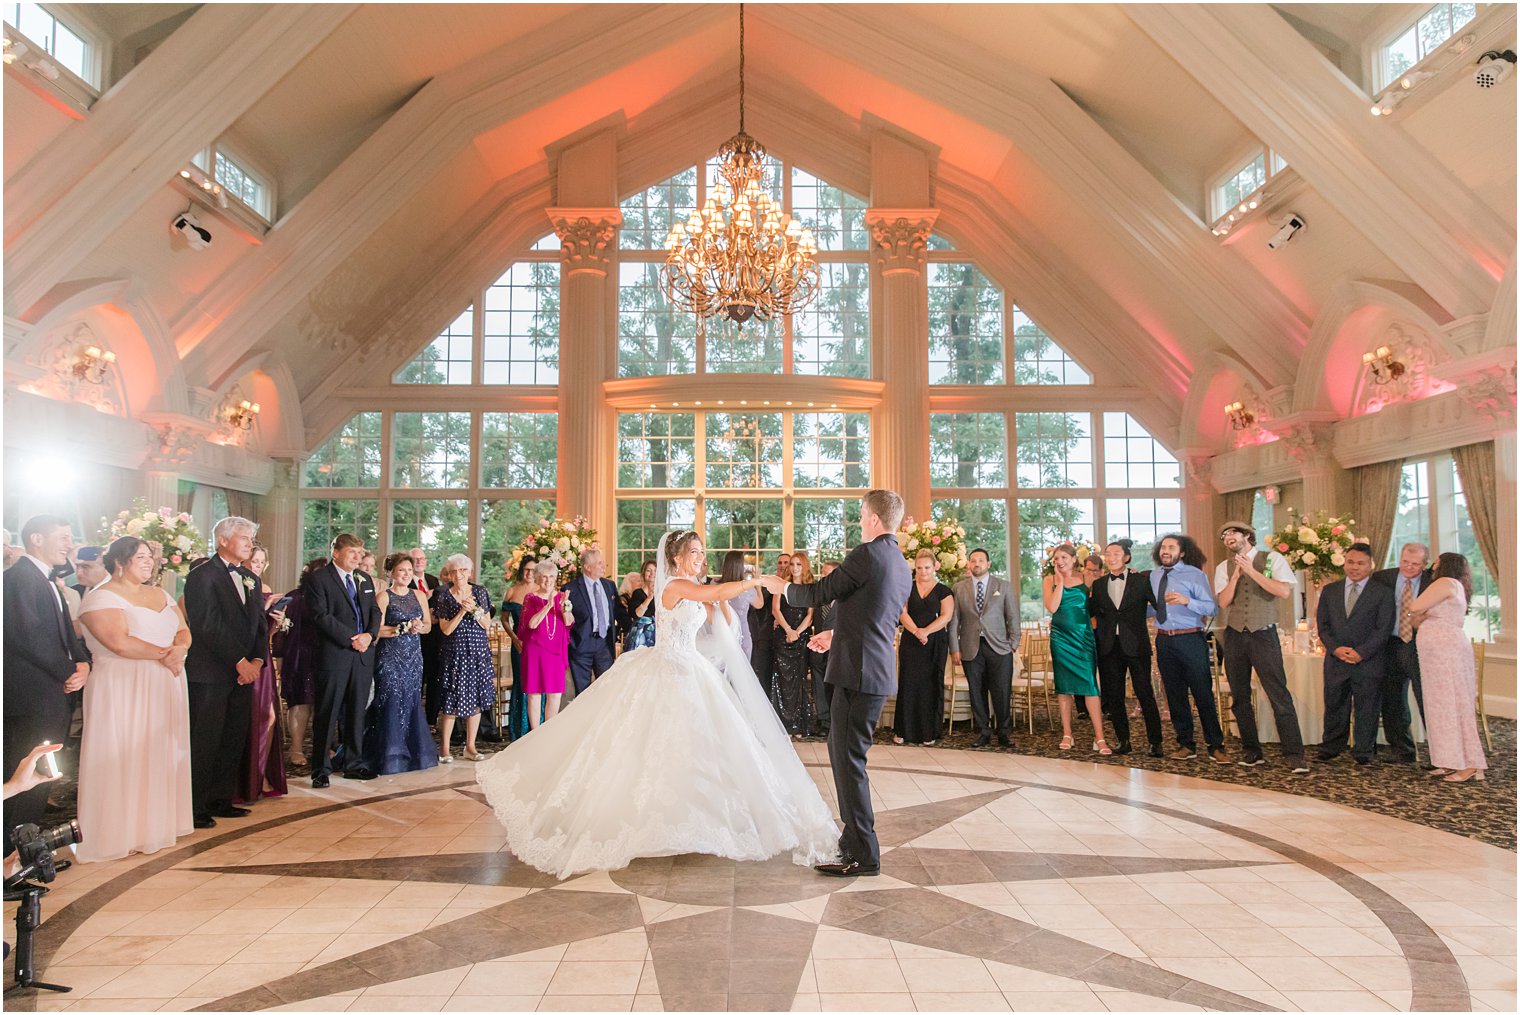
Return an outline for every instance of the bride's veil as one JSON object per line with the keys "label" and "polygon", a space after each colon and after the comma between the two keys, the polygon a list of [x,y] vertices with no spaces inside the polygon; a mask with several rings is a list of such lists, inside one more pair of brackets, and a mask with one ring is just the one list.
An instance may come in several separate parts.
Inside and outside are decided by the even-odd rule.
{"label": "bride's veil", "polygon": [[[804,768],[798,764],[791,740],[770,702],[735,635],[719,607],[714,610],[713,620],[697,631],[696,650],[722,673],[735,696],[740,714],[753,732],[764,751],[777,763],[772,768],[789,781],[798,780],[798,784],[791,787],[790,798],[798,801],[817,797],[817,792]],[[659,542],[654,593],[657,609],[663,608],[663,588],[670,579],[666,562],[665,548],[670,537],[680,533],[667,533]],[[742,608],[730,600],[730,608],[743,615]]]}

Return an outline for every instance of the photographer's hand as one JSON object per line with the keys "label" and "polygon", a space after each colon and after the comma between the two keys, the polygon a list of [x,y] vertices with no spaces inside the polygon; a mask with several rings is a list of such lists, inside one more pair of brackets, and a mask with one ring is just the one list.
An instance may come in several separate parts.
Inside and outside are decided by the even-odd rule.
{"label": "photographer's hand", "polygon": [[38,761],[45,755],[61,750],[62,744],[42,744],[32,750],[20,763],[9,781],[4,784],[4,798],[8,798],[57,779],[62,775],[48,775],[37,772]]}

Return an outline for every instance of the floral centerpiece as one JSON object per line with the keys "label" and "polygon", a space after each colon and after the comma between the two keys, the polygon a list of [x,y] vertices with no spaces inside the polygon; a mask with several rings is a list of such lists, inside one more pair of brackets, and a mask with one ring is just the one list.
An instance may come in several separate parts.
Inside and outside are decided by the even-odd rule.
{"label": "floral centerpiece", "polygon": [[1344,553],[1358,540],[1351,530],[1355,523],[1353,518],[1328,516],[1322,511],[1313,515],[1295,515],[1292,508],[1286,508],[1290,518],[1297,520],[1270,537],[1269,546],[1282,554],[1294,571],[1306,571],[1310,584],[1321,585],[1344,577]]}
{"label": "floral centerpiece", "polygon": [[567,582],[579,576],[580,556],[584,550],[598,548],[595,530],[589,526],[589,520],[582,515],[569,519],[539,519],[538,527],[526,536],[511,553],[508,563],[508,574],[515,576],[524,557],[531,556],[540,561],[549,561],[559,568],[561,582]]}
{"label": "floral centerpiece", "polygon": [[101,518],[99,537],[104,543],[125,536],[131,536],[159,544],[163,554],[161,571],[181,578],[188,573],[190,561],[206,554],[206,542],[188,513],[175,511],[168,506],[150,510],[145,499],[137,497],[131,510],[120,511],[114,519]]}
{"label": "floral centerpiece", "polygon": [[955,517],[919,522],[910,517],[905,517],[896,535],[901,549],[910,567],[921,548],[927,548],[934,552],[938,561],[938,579],[947,585],[952,585],[967,573],[967,552],[964,529]]}
{"label": "floral centerpiece", "polygon": [[1090,557],[1102,558],[1103,549],[1095,544],[1071,538],[1061,540],[1046,547],[1041,564],[1041,577],[1056,574],[1053,559],[1056,549],[1063,544],[1069,544],[1075,548],[1076,554],[1076,569],[1080,573],[1086,562]]}

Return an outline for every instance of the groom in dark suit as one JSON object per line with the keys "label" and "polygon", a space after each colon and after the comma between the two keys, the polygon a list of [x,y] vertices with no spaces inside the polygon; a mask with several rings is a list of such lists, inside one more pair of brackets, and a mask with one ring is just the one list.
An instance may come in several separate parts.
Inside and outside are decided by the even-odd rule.
{"label": "groom in dark suit", "polygon": [[574,621],[570,629],[569,664],[576,694],[584,692],[594,679],[613,666],[618,621],[626,611],[618,596],[615,584],[605,577],[605,562],[601,550],[589,549],[580,554],[581,574],[567,584],[565,591],[571,604]]}
{"label": "groom in dark suit", "polygon": [[228,517],[212,528],[217,552],[186,576],[183,593],[187,626],[192,637],[185,664],[190,713],[192,800],[195,827],[212,828],[216,817],[243,817],[250,811],[230,803],[236,788],[236,775],[246,747],[252,715],[252,685],[259,676],[268,633],[259,578],[240,564],[251,556],[257,526],[246,518]]}
{"label": "groom in dark suit", "polygon": [[1107,573],[1094,582],[1089,593],[1089,611],[1095,622],[1101,697],[1119,742],[1113,753],[1124,756],[1132,750],[1130,727],[1125,702],[1125,681],[1127,673],[1143,715],[1151,756],[1159,759],[1163,753],[1162,725],[1151,677],[1151,644],[1147,626],[1147,608],[1156,604],[1147,575],[1130,569],[1132,541],[1121,539],[1108,543],[1103,554]]}
{"label": "groom in dark suit", "polygon": [[895,536],[903,515],[903,499],[891,490],[870,490],[863,499],[861,509],[862,541],[832,573],[813,585],[790,584],[772,577],[764,583],[793,606],[815,608],[834,602],[833,630],[813,636],[808,647],[829,654],[825,681],[832,689],[828,745],[843,829],[840,840],[841,862],[816,866],[820,874],[837,877],[872,876],[880,873],[880,849],[874,830],[874,815],[870,799],[866,759],[886,697],[895,693],[897,684],[894,640],[900,616],[909,598],[912,576]]}
{"label": "groom in dark suit", "polygon": [[[44,741],[61,744],[67,739],[73,710],[71,694],[84,686],[90,670],[90,655],[76,632],[66,603],[49,575],[54,567],[64,562],[73,544],[69,522],[60,516],[40,515],[27,520],[21,531],[21,548],[25,551],[3,575],[4,680],[3,732],[4,736],[3,767],[6,779],[32,750]],[[16,824],[38,824],[46,809],[49,786],[37,786],[4,802],[4,854],[11,853],[11,833]]]}
{"label": "groom in dark suit", "polygon": [[373,686],[380,620],[373,581],[357,567],[365,552],[362,539],[345,532],[333,539],[331,563],[311,577],[307,598],[307,620],[317,632],[316,695],[311,762],[313,788],[329,787],[330,755],[340,717],[343,725],[344,778],[367,780],[377,775],[362,765],[365,714]]}

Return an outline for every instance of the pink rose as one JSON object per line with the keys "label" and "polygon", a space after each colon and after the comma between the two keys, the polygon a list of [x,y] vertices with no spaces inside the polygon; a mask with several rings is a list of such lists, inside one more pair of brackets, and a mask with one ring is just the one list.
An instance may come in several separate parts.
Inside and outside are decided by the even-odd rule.
{"label": "pink rose", "polygon": [[1331,531],[1332,535],[1339,535],[1345,532],[1345,526],[1339,525],[1333,527]]}
{"label": "pink rose", "polygon": [[1284,543],[1280,543],[1276,545],[1279,552],[1287,552],[1289,548],[1288,544]]}
{"label": "pink rose", "polygon": [[942,540],[940,536],[934,536],[932,539],[932,545],[939,545]]}
{"label": "pink rose", "polygon": [[171,563],[178,564],[182,562],[182,559],[181,555],[176,553],[176,554],[171,555],[170,559]]}

